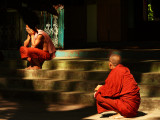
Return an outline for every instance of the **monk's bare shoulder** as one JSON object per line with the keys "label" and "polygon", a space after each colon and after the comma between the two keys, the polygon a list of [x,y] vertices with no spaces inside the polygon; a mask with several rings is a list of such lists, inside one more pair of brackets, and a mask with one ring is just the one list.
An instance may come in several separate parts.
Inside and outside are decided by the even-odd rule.
{"label": "monk's bare shoulder", "polygon": [[44,36],[41,34],[39,34],[37,38],[37,39],[42,40],[44,40]]}

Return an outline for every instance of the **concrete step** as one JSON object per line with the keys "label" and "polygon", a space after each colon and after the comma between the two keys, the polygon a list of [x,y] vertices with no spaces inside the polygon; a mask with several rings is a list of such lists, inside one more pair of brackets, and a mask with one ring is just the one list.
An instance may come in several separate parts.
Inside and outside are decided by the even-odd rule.
{"label": "concrete step", "polygon": [[[88,93],[76,91],[77,92],[61,92],[53,91],[37,90],[31,91],[33,90],[22,90],[20,91],[16,89],[0,89],[0,97],[5,99],[8,100],[12,100],[17,101],[15,100],[21,101],[25,100],[26,101],[39,101],[49,104],[47,103],[62,104],[82,104],[91,105],[95,105],[95,100],[93,96],[93,93],[89,92]],[[139,110],[152,110],[159,109],[160,111],[160,97],[141,97],[141,104]]]}
{"label": "concrete step", "polygon": [[[94,71],[101,70],[109,70],[108,65],[108,61],[105,59],[72,59],[68,60],[62,59],[52,59],[54,60],[46,61],[45,61],[42,67],[42,69],[57,70],[70,70],[74,69],[79,70],[93,70],[91,71],[96,70]],[[23,69],[27,67],[27,62],[26,60],[14,59],[15,60],[10,60],[0,61],[0,69]]]}
{"label": "concrete step", "polygon": [[129,68],[131,72],[137,71],[138,72],[160,72],[160,60],[151,60],[147,59],[149,60],[139,60],[141,61],[134,60],[130,60],[122,61],[122,64]]}
{"label": "concrete step", "polygon": [[[0,88],[7,89],[15,89],[20,90],[20,91],[24,89],[29,90],[40,90],[57,91],[57,90],[61,92],[61,91],[66,92],[93,92],[95,87],[98,85],[99,81],[94,81],[76,80],[57,80],[45,79],[41,80],[35,79],[22,79],[12,78],[8,79],[4,78],[0,78]],[[160,96],[160,86],[158,85],[157,85],[139,84],[141,96],[153,97],[158,96],[156,97]]]}
{"label": "concrete step", "polygon": [[[106,58],[102,59],[56,59],[48,61],[45,61],[42,67],[42,69],[47,70],[81,70],[90,71],[88,70],[95,71],[109,71],[108,63],[108,59]],[[122,61],[122,65],[123,64],[129,68],[132,72],[136,71],[143,72],[160,72],[160,60],[149,59],[145,60],[131,59],[125,59]],[[18,59],[14,59],[16,60],[12,60],[0,61],[0,69],[6,69],[6,68],[10,70],[11,69],[23,69],[27,67],[27,61]]]}
{"label": "concrete step", "polygon": [[[101,71],[109,71],[108,60],[109,59],[72,59],[68,60],[60,59],[58,60],[45,61],[45,63],[43,65],[43,69],[48,69],[65,70],[84,70]],[[122,64],[128,67],[131,71],[148,72],[160,72],[160,60],[142,60],[130,59],[126,59],[122,61]]]}
{"label": "concrete step", "polygon": [[0,61],[0,69],[6,69],[11,70],[14,69],[12,70],[17,69],[24,69],[27,65],[27,61],[23,60],[17,58],[17,59],[8,60]]}
{"label": "concrete step", "polygon": [[160,72],[150,72],[142,73],[138,72],[134,72],[132,73],[134,77],[137,82],[138,83],[143,84],[158,85],[160,84]]}
{"label": "concrete step", "polygon": [[[100,116],[102,116],[101,114],[97,114],[96,107],[96,105],[91,105],[79,104],[70,104],[66,105],[62,104],[47,104],[42,102],[34,101],[13,101],[2,99],[0,99],[0,103],[1,107],[0,106],[1,116],[1,120],[9,120],[7,119],[14,120],[50,120],[54,118],[54,120],[112,120],[107,117],[116,113],[112,111],[111,111],[103,113],[103,117]],[[140,110],[138,111],[138,115],[134,118],[126,118],[120,120],[127,120],[125,119],[134,120],[159,120],[160,116],[160,110],[154,109],[156,110]]]}
{"label": "concrete step", "polygon": [[14,70],[6,70],[2,69],[4,70],[0,70],[1,71],[0,74],[1,77],[15,77],[29,79],[59,79],[67,80],[69,79],[86,80],[102,80],[100,79],[104,78],[103,80],[107,77],[108,73],[108,71],[89,71],[73,70],[42,70],[44,69],[40,70],[26,70],[22,69]]}
{"label": "concrete step", "polygon": [[[57,50],[56,53],[56,59],[67,59],[84,58],[102,58],[106,58],[112,53],[120,54],[123,58],[140,59],[155,59],[159,60],[160,49],[110,49],[96,48],[92,48],[90,49],[79,49],[63,50]],[[10,59],[20,58],[20,55],[19,50],[0,50],[1,51],[3,55],[5,60]]]}
{"label": "concrete step", "polygon": [[50,103],[65,104],[88,104],[92,105],[94,104],[93,93],[85,92],[87,93],[85,93],[81,91],[72,91],[68,92],[62,91],[46,90],[36,90],[20,89],[0,89],[0,97],[4,98],[5,99],[18,100],[22,100],[37,101],[41,101],[46,103]]}
{"label": "concrete step", "polygon": [[81,49],[65,50],[58,50],[56,53],[56,58],[59,59],[69,59],[74,58],[72,59],[77,58],[108,58],[111,53],[113,53],[120,54],[123,58],[127,59],[125,58],[134,59],[144,59],[142,60],[147,59],[155,59],[159,60],[160,49],[106,49],[98,48],[94,48],[92,49]]}
{"label": "concrete step", "polygon": [[[43,79],[58,80],[78,80],[95,81],[95,80],[100,82],[105,80],[107,77],[109,73],[109,71],[90,71],[72,70],[26,70],[22,69],[14,70],[6,70],[2,69],[4,70],[0,70],[0,75],[2,78],[9,79],[16,79],[16,78],[20,80],[21,79],[35,79],[39,80]],[[144,84],[159,85],[160,83],[160,73],[158,72],[150,72],[144,73],[138,72],[134,72],[132,73],[136,81],[140,84]]]}
{"label": "concrete step", "polygon": [[13,101],[2,99],[0,99],[0,109],[1,113],[0,118],[2,120],[81,120],[81,119],[94,113],[96,113],[96,107],[94,106],[90,106],[83,104],[70,104],[66,105],[62,104],[57,104],[53,103],[51,104],[47,104],[42,102],[34,101]]}
{"label": "concrete step", "polygon": [[[108,70],[108,58],[111,53],[113,53],[120,54],[122,57],[123,63],[131,69],[131,71],[151,72],[156,72],[160,71],[160,63],[159,59],[160,49],[121,49],[117,50],[113,49],[100,49],[96,48],[98,49],[89,49],[69,50],[57,50],[55,59],[50,61],[46,61],[43,66],[43,69],[49,69],[68,70],[74,69],[85,70]],[[19,51],[17,50],[1,50],[1,51],[4,55],[4,61],[0,61],[0,64],[1,68],[6,68],[6,67],[10,69],[24,68],[27,64],[25,61],[21,61],[20,58]]]}
{"label": "concrete step", "polygon": [[[146,111],[146,110],[144,111],[138,111],[138,113],[136,117],[130,118],[126,118],[122,117],[124,118],[118,118],[121,120],[159,120],[160,118],[160,114],[159,116],[160,110],[152,110]],[[114,120],[113,118],[109,118],[113,115],[116,115],[117,113],[113,111],[108,111],[106,112],[105,112],[101,114],[95,114],[89,115],[89,116],[82,119],[83,120]]]}
{"label": "concrete step", "polygon": [[104,70],[108,71],[109,69],[108,64],[108,60],[104,59],[54,59],[56,60],[46,61],[45,61],[42,67],[43,69],[47,69],[62,70],[84,70],[88,71],[86,70],[99,71]]}
{"label": "concrete step", "polygon": [[53,69],[66,70],[70,69],[89,70],[104,70],[108,71],[109,70],[108,65],[108,59],[110,54],[113,53],[120,54],[122,57],[122,63],[131,69],[131,71],[150,72],[159,72],[160,70],[160,63],[159,59],[160,49],[121,49],[117,50],[113,49],[101,49],[96,48],[98,49],[89,49],[69,50],[60,50],[56,52],[57,57],[52,61],[46,61],[44,64],[43,68],[46,69]]}
{"label": "concrete step", "polygon": [[[95,71],[109,71],[108,63],[108,59],[53,59],[55,60],[45,61],[42,68],[42,69],[47,70],[81,70],[90,71],[88,70]],[[160,72],[160,60],[154,60],[150,59],[146,60],[128,59],[124,59],[122,62],[122,64],[123,64],[129,68],[132,72],[136,71],[143,72]],[[27,67],[27,61],[18,59],[14,59],[16,60],[12,60],[0,61],[0,69],[6,69],[6,68],[10,70],[11,69],[23,69]]]}

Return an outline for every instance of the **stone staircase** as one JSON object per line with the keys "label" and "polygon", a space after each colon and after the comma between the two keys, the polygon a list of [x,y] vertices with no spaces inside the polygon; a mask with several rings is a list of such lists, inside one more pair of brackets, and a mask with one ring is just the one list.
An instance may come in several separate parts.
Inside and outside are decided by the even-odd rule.
{"label": "stone staircase", "polygon": [[159,56],[160,50],[137,50],[131,49],[123,50],[99,49],[88,49],[84,50],[60,50],[56,52],[57,56],[54,60],[45,62],[42,70],[27,70],[21,69],[28,64],[26,62],[19,59],[12,59],[0,62],[1,69],[0,70],[0,97],[11,100],[29,100],[42,101],[46,103],[71,104],[82,104],[95,105],[95,101],[93,97],[94,88],[98,85],[97,84],[105,80],[109,72],[108,63],[108,57],[111,52],[114,52],[122,55],[123,59],[123,64],[130,68],[131,72],[134,76],[139,85],[142,99],[140,110],[149,110],[160,109],[160,91],[160,63]]}

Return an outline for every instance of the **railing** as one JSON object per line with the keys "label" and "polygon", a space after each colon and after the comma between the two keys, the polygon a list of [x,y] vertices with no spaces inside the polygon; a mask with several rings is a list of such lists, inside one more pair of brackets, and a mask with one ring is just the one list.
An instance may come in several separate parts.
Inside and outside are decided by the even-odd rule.
{"label": "railing", "polygon": [[58,8],[57,10],[59,14],[60,15],[56,16],[46,12],[47,11],[42,11],[41,14],[41,29],[42,29],[46,32],[48,33],[52,40],[56,48],[62,48],[63,50],[64,46],[64,8]]}
{"label": "railing", "polygon": [[[16,10],[9,10],[6,12],[3,13],[5,14],[1,14],[2,20],[1,19],[0,30],[0,50],[19,49],[20,46],[24,44],[23,43],[27,36],[25,29],[25,24],[21,18]],[[59,14],[58,16],[53,15],[44,11],[40,13],[39,11],[38,14],[40,14],[40,29],[41,29],[47,32],[50,36],[56,48],[64,49],[64,8],[58,8],[57,10]]]}

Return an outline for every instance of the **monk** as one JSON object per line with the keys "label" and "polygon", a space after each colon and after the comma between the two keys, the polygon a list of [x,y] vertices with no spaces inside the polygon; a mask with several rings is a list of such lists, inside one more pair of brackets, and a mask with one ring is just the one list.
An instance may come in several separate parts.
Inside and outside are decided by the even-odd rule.
{"label": "monk", "polygon": [[105,81],[104,85],[99,85],[95,88],[95,92],[94,96],[96,100],[97,109],[98,113],[102,113],[108,111],[114,111],[118,114],[111,116],[109,116],[113,119],[121,118],[128,117],[126,118],[134,117],[138,114],[137,113],[140,103],[141,98],[140,97],[140,92],[139,94],[140,89],[137,84],[132,74],[131,74],[129,69],[121,64],[120,65],[121,60],[121,56],[116,54],[112,54],[109,58],[109,67],[111,70],[106,80]]}
{"label": "monk", "polygon": [[[54,45],[51,40],[51,39],[47,33],[42,30],[40,30],[35,27],[30,28],[27,24],[26,26],[26,30],[28,33],[27,39],[24,42],[24,46],[20,47],[20,52],[21,58],[28,61],[29,63],[29,67],[25,68],[28,69],[42,69],[42,66],[45,60],[50,60],[54,58],[55,56],[55,54],[56,50]],[[31,47],[28,46],[31,44]]]}

